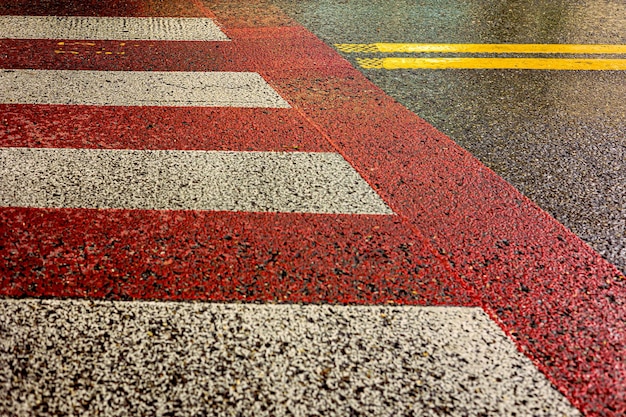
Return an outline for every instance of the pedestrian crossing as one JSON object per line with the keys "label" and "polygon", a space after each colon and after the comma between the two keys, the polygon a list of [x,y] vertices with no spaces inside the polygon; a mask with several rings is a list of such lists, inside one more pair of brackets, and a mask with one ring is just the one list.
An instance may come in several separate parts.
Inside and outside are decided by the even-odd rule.
{"label": "pedestrian crossing", "polygon": [[[476,305],[476,301],[456,287],[450,273],[351,164],[328,143],[309,151],[267,151],[251,138],[244,138],[251,149],[181,149],[186,137],[151,150],[146,144],[130,146],[132,139],[101,145],[72,142],[67,125],[51,143],[23,144],[0,147],[0,232],[14,245],[3,247],[2,296],[16,297],[83,298],[79,300],[4,300],[0,302],[0,339],[9,340],[0,347],[0,363],[15,372],[10,392],[0,390],[0,407],[15,408],[25,415],[43,403],[53,412],[132,413],[219,410],[248,414],[305,413],[315,408],[321,414],[362,409],[373,415],[434,412],[448,406],[474,414],[579,415]],[[108,70],[0,69],[0,103],[25,116],[30,107],[49,109],[59,115],[75,111],[119,112],[123,121],[129,106],[186,123],[208,125],[197,108],[214,108],[231,119],[251,108],[258,119],[278,120],[275,112],[296,112],[259,72],[114,71]],[[3,17],[0,21],[0,38],[77,40],[228,41],[228,37],[209,19],[131,18]],[[228,304],[233,301],[309,302],[360,304],[438,304],[442,307],[379,307]],[[32,343],[24,373],[15,364],[14,352]],[[221,303],[123,302],[124,298],[216,301]],[[20,377],[34,365],[45,378]],[[264,126],[265,121],[245,120],[240,125]],[[123,397],[120,386],[142,394]],[[151,128],[145,114],[136,113],[135,118]],[[93,301],[89,298],[111,298],[117,301]],[[175,372],[181,376],[174,384],[170,378]],[[477,365],[476,352],[485,353]]]}
{"label": "pedestrian crossing", "polygon": [[[0,152],[7,168],[0,187],[4,206],[84,208],[170,209],[229,211],[269,211],[331,213],[394,214],[383,201],[340,155],[325,153],[275,153],[220,151],[210,152],[169,150],[165,152],[143,150],[129,151],[120,150],[112,151],[57,149],[35,150],[4,148]],[[0,69],[0,104],[91,106],[124,106],[255,108],[290,108],[289,104],[256,72],[119,71],[20,69]],[[7,16],[0,18],[0,38],[16,38],[22,36],[21,28],[30,34],[27,38],[41,37],[63,39],[205,40],[224,41],[228,39],[210,19],[78,17],[33,17]]]}

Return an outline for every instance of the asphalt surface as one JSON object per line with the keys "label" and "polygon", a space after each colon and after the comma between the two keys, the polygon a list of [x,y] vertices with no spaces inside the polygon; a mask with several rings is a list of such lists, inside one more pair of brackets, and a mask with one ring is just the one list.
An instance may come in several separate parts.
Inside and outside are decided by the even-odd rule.
{"label": "asphalt surface", "polygon": [[[589,244],[605,258],[626,273],[626,71],[450,70],[400,70],[360,69],[368,78],[408,108],[444,132]],[[626,4],[621,1],[544,1],[538,2],[438,0],[392,1],[375,0],[333,1],[298,1],[270,0],[269,4],[279,7],[330,45],[346,43],[447,43],[590,44],[626,44]],[[359,69],[356,59],[372,54],[343,54]]]}

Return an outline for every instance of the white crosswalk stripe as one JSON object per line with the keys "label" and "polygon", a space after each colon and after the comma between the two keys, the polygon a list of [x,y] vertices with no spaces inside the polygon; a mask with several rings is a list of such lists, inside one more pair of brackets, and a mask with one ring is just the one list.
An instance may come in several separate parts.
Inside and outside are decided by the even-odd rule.
{"label": "white crosswalk stripe", "polygon": [[228,41],[227,37],[211,19],[201,18],[143,17],[94,17],[72,16],[0,16],[0,39],[51,39],[74,40],[159,40],[182,41]]}
{"label": "white crosswalk stripe", "polygon": [[230,211],[337,213],[354,214],[393,214],[384,202],[340,155],[333,153],[224,152],[70,149],[0,148],[0,206],[80,208],[171,209]]}
{"label": "white crosswalk stripe", "polygon": [[0,70],[0,103],[21,104],[55,104],[117,106],[186,106],[219,107],[259,107],[288,108],[289,104],[278,95],[259,74],[251,72],[187,72],[52,70],[19,70]]}
{"label": "white crosswalk stripe", "polygon": [[155,410],[181,415],[349,415],[352,408],[368,415],[436,415],[444,406],[456,415],[541,416],[574,416],[579,415],[479,308],[356,306],[213,304],[44,300],[40,301],[1,300],[0,305],[0,350],[17,353],[29,345],[28,360],[9,362],[11,355],[0,354],[0,365],[9,381],[18,381],[6,398],[14,410],[30,411],[50,387],[55,386],[55,396],[47,396],[47,406],[52,414],[79,413],[88,402],[91,415],[139,414],[154,414]]}

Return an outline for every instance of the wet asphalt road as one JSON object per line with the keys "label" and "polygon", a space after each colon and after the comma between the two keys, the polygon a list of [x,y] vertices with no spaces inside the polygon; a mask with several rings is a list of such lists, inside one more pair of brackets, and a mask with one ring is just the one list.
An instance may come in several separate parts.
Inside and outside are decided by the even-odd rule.
{"label": "wet asphalt road", "polygon": [[[367,77],[408,108],[448,135],[589,244],[604,257],[626,273],[626,71],[464,70],[400,70],[360,69]],[[626,4],[622,1],[551,1],[373,0],[308,0],[302,1],[270,0],[329,44],[390,42],[397,43],[491,43],[566,44],[626,44]],[[355,58],[372,56],[367,54],[343,54],[359,69]],[[626,58],[617,54],[605,58]]]}

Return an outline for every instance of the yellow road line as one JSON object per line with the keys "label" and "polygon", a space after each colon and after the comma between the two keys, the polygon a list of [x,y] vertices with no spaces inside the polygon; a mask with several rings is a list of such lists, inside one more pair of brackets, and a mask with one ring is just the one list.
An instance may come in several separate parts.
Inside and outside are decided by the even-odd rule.
{"label": "yellow road line", "polygon": [[530,53],[553,54],[626,54],[626,45],[590,44],[585,45],[571,44],[437,44],[405,43],[375,43],[371,44],[336,44],[337,49],[343,52],[353,53],[357,52],[366,53],[509,53],[526,54]]}
{"label": "yellow road line", "polygon": [[626,59],[561,59],[539,58],[396,58],[363,59],[356,59],[362,68],[370,69],[374,68],[383,69],[522,69],[545,70],[626,70]]}

